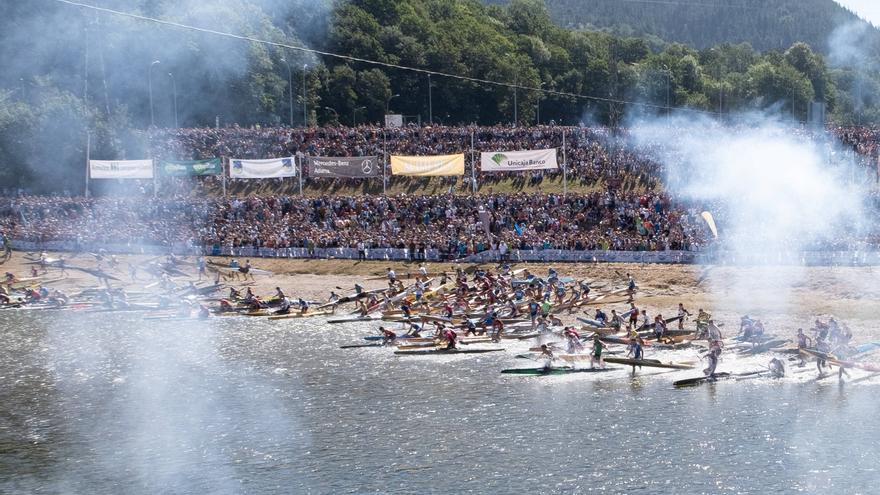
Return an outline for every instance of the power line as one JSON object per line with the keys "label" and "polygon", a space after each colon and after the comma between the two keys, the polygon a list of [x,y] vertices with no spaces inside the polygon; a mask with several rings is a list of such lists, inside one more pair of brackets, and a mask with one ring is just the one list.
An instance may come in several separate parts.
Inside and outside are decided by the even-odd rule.
{"label": "power line", "polygon": [[322,56],[390,68],[410,71],[427,75],[445,77],[475,83],[536,92],[557,96],[626,105],[640,106],[648,108],[665,109],[675,108],[676,110],[709,115],[718,115],[716,112],[682,107],[673,107],[648,103],[606,98],[528,86],[518,84],[447,73],[421,68],[406,66],[330,52],[252,37],[205,28],[97,6],[82,3],[71,0],[51,0],[56,2],[68,5],[157,24],[256,43],[303,52],[316,54]]}

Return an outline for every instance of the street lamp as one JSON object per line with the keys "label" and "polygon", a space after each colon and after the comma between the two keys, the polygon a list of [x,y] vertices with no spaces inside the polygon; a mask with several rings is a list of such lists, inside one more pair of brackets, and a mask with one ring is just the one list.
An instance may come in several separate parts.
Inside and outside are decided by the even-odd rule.
{"label": "street lamp", "polygon": [[431,75],[432,74],[428,73],[428,85],[429,107],[429,122],[432,126],[433,125],[433,121],[432,100],[432,88]]}
{"label": "street lamp", "polygon": [[281,61],[286,63],[287,68],[288,76],[288,82],[289,118],[289,123],[292,128],[293,126],[293,97],[292,76],[291,67],[289,61],[286,60],[286,58],[281,58]]}
{"label": "street lamp", "polygon": [[541,82],[538,87],[539,89],[538,93],[538,97],[536,105],[536,125],[540,126],[540,103],[543,96],[543,91],[540,89],[544,87],[545,82]]}
{"label": "street lamp", "polygon": [[352,115],[353,127],[356,127],[356,115],[359,110],[362,110],[366,108],[365,106],[361,106],[359,107],[355,107],[353,110]]}
{"label": "street lamp", "polygon": [[307,108],[307,99],[306,76],[306,72],[308,65],[303,63],[302,83],[303,99],[303,109],[304,123],[304,127],[308,127]]}
{"label": "street lamp", "polygon": [[151,127],[154,126],[154,115],[153,102],[152,79],[152,70],[154,66],[160,64],[160,60],[155,60],[149,65],[148,77],[149,103],[150,107]]}
{"label": "street lamp", "polygon": [[179,128],[178,117],[177,93],[176,88],[176,82],[173,73],[169,72],[168,75],[171,78],[173,95],[173,102],[174,118],[175,128]]}
{"label": "street lamp", "polygon": [[667,117],[669,117],[671,113],[670,102],[670,95],[671,75],[671,71],[668,66],[666,64],[662,65],[665,72],[666,78],[666,105]]}
{"label": "street lamp", "polygon": [[390,103],[393,98],[401,96],[398,94],[394,94],[390,96],[386,102],[386,112],[384,113],[388,114],[390,110]]}
{"label": "street lamp", "polygon": [[339,116],[337,111],[331,107],[327,106],[324,106],[323,108],[330,111],[334,113],[336,123],[339,124]]}

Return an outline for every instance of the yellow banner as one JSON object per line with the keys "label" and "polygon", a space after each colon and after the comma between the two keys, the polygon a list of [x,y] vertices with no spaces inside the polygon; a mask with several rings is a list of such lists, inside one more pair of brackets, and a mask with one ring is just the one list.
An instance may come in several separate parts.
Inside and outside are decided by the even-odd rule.
{"label": "yellow banner", "polygon": [[391,156],[391,161],[392,175],[423,176],[459,176],[464,174],[464,154],[456,154],[454,155],[428,156]]}

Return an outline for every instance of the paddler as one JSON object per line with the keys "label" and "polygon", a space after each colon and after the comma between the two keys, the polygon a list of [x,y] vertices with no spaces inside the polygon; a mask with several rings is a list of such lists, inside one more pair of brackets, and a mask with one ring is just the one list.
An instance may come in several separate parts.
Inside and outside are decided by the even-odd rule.
{"label": "paddler", "polygon": [[309,309],[309,303],[301,298],[299,298],[298,303],[300,311],[300,314],[305,314]]}
{"label": "paddler", "polygon": [[550,313],[551,304],[550,303],[546,298],[541,304],[541,312],[542,316],[547,317]]}
{"label": "paddler", "polygon": [[662,314],[658,314],[654,320],[654,328],[653,330],[655,338],[658,343],[663,341],[666,333],[666,323],[662,316]]}
{"label": "paddler", "polygon": [[251,304],[256,297],[253,293],[251,288],[247,287],[245,295],[243,301],[247,304]]}
{"label": "paddler", "polygon": [[566,327],[563,333],[567,343],[567,347],[568,353],[573,354],[580,353],[583,349],[583,345],[581,342],[579,334],[574,327]]}
{"label": "paddler", "polygon": [[769,371],[774,378],[783,378],[785,374],[785,368],[783,362],[774,356],[771,360],[768,366]]}
{"label": "paddler", "polygon": [[634,277],[631,274],[627,273],[628,281],[627,288],[628,302],[632,302],[634,298],[634,294],[636,293],[637,287]]}
{"label": "paddler", "polygon": [[607,349],[607,347],[600,339],[599,335],[597,333],[593,338],[593,344],[590,363],[592,369],[597,362],[601,368],[605,369],[605,363],[602,354],[603,349]]}
{"label": "paddler", "polygon": [[388,280],[389,287],[393,288],[397,282],[396,275],[395,271],[391,268],[389,266],[386,270],[386,276]]}
{"label": "paddler", "polygon": [[611,311],[610,328],[614,329],[615,333],[620,332],[624,323],[622,317],[617,313],[615,309],[612,309]]}
{"label": "paddler", "polygon": [[602,308],[597,308],[595,312],[594,319],[602,324],[604,327],[607,321],[607,315],[600,309]]}
{"label": "paddler", "polygon": [[803,367],[806,363],[803,357],[803,352],[801,352],[802,349],[806,349],[812,345],[812,341],[804,332],[802,328],[798,328],[796,338],[799,354],[800,359],[799,366]]}
{"label": "paddler", "polygon": [[535,299],[531,299],[528,305],[529,315],[531,322],[531,327],[533,331],[536,326],[536,322],[538,313],[540,306]]}
{"label": "paddler", "polygon": [[684,324],[685,318],[691,316],[688,310],[684,308],[683,303],[679,303],[677,312],[678,320],[678,330],[684,330]]}
{"label": "paddler", "polygon": [[279,309],[273,313],[277,315],[282,315],[289,314],[290,312],[291,303],[290,299],[285,296],[285,297],[280,298],[280,302]]}
{"label": "paddler", "polygon": [[199,304],[199,308],[198,317],[200,319],[206,319],[210,317],[210,312],[209,308],[205,305],[203,304]]}
{"label": "paddler", "polygon": [[443,338],[447,343],[446,350],[453,350],[457,348],[457,333],[450,327],[448,327],[443,330]]}
{"label": "paddler", "polygon": [[711,321],[711,315],[700,308],[696,319],[697,331],[697,339],[702,339],[707,337],[709,321]]}
{"label": "paddler", "polygon": [[401,303],[401,310],[403,313],[405,318],[410,319],[412,314],[411,311],[411,307],[410,303],[407,298],[404,298]]}
{"label": "paddler", "polygon": [[222,299],[218,302],[220,303],[220,307],[219,311],[222,313],[230,312],[234,312],[235,310],[229,300],[225,299]]}
{"label": "paddler", "polygon": [[550,347],[546,344],[540,345],[541,351],[539,358],[545,358],[546,360],[544,368],[550,368],[555,357]]}
{"label": "paddler", "polygon": [[382,343],[386,346],[392,344],[396,341],[397,337],[396,333],[380,325],[379,330],[382,334],[383,339]]}
{"label": "paddler", "polygon": [[722,351],[723,343],[723,338],[719,328],[715,325],[713,320],[708,320],[708,331],[709,353],[708,355],[709,363],[708,367],[704,370],[704,374],[710,377],[714,377],[720,355]]}
{"label": "paddler", "polygon": [[471,336],[469,335],[477,336],[477,329],[476,325],[472,319],[466,319],[462,324],[462,328],[466,330],[465,336]]}
{"label": "paddler", "polygon": [[[630,339],[630,342],[628,346],[628,353],[627,355],[632,357],[632,359],[639,360],[644,359],[644,353],[643,346],[644,342],[641,337],[636,336],[635,338]],[[635,365],[633,367],[635,370]]]}
{"label": "paddler", "polygon": [[279,300],[280,301],[286,298],[286,296],[282,289],[280,287],[276,287],[275,299]]}
{"label": "paddler", "polygon": [[492,342],[499,342],[504,329],[504,324],[500,319],[496,318],[495,319],[492,325],[493,334],[492,335]]}
{"label": "paddler", "polygon": [[637,308],[634,303],[630,303],[629,315],[628,324],[628,329],[633,329],[638,327],[639,310]]}
{"label": "paddler", "polygon": [[240,291],[233,287],[230,287],[229,298],[230,299],[234,301],[242,298]]}

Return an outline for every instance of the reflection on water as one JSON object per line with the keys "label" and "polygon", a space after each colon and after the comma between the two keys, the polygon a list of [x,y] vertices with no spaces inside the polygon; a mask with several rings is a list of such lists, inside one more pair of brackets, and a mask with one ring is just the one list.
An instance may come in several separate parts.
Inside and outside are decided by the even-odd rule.
{"label": "reflection on water", "polygon": [[838,386],[836,381],[785,383],[758,380],[722,383],[678,391],[669,386],[682,372],[632,375],[627,368],[604,374],[534,378],[501,376],[499,369],[519,365],[511,353],[450,357],[394,357],[388,349],[338,350],[338,343],[355,341],[371,329],[366,323],[342,327],[302,321],[269,322],[223,317],[206,322],[141,321],[139,315],[5,312],[0,313],[0,402],[0,493],[263,493],[268,492],[359,493],[464,492],[525,493],[581,493],[592,491],[654,493],[872,493],[877,476],[875,385]]}

